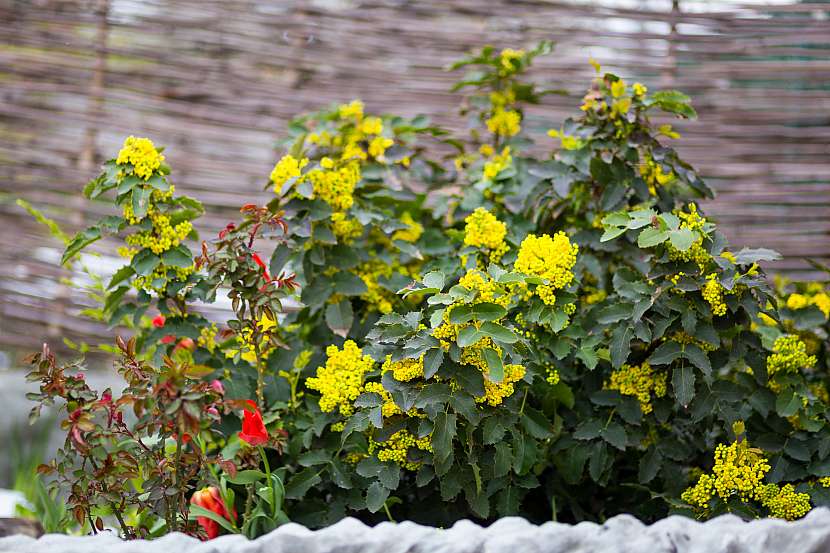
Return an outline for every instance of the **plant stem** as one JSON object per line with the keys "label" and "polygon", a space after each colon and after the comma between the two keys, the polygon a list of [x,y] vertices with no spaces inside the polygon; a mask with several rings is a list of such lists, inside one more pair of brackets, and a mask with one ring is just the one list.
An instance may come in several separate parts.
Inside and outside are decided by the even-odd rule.
{"label": "plant stem", "polygon": [[386,514],[390,522],[396,522],[394,518],[393,518],[389,509],[386,501],[385,500],[383,506]]}
{"label": "plant stem", "polygon": [[174,484],[176,488],[176,508],[174,509],[171,517],[173,524],[171,531],[176,531],[178,526],[177,513],[182,502],[183,492],[180,488],[181,456],[181,447],[183,436],[180,427],[176,439],[176,449],[174,466],[175,472],[175,477]]}
{"label": "plant stem", "polygon": [[271,496],[272,516],[276,517],[277,508],[276,501],[276,492],[274,488],[272,479],[271,474],[270,464],[269,464],[265,450],[262,446],[257,446],[264,465],[267,477],[267,481],[269,489]]}

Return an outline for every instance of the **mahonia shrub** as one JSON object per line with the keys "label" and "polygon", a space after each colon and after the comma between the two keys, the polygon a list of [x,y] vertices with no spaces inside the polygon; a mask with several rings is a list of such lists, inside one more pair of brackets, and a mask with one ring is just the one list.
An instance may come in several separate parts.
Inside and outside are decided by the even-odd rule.
{"label": "mahonia shrub", "polygon": [[[79,233],[67,246],[66,261],[106,234],[120,236],[126,264],[109,283],[102,310],[110,324],[131,323],[138,357],[158,363],[167,357],[188,365],[193,376],[221,382],[225,402],[243,406],[244,420],[268,428],[270,449],[255,449],[259,438],[239,426],[240,409],[229,409],[203,438],[204,450],[223,459],[222,474],[199,475],[191,484],[215,484],[190,496],[195,505],[225,504],[207,519],[227,531],[258,535],[289,519],[319,528],[351,514],[369,522],[404,519],[445,526],[459,519],[519,515],[535,520],[600,520],[624,512],[650,521],[672,512],[703,518],[726,512],[793,519],[830,500],[830,429],[827,424],[828,318],[830,311],[826,282],[769,282],[759,263],[778,258],[771,249],[733,249],[700,205],[714,193],[669,144],[680,137],[666,119],[696,117],[688,97],[678,91],[656,91],[595,68],[596,75],[574,116],[563,122],[525,121],[528,107],[557,92],[525,78],[534,58],[552,51],[550,42],[529,50],[485,48],[451,67],[468,71],[459,83],[469,134],[456,136],[425,119],[371,114],[358,99],[292,120],[273,169],[262,184],[273,197],[265,206],[249,204],[194,256],[194,219],[203,212],[197,201],[175,194],[162,153],[146,139],[128,138],[122,151],[84,191],[91,199],[110,194],[120,212]],[[198,303],[214,301],[219,292],[231,298],[233,319],[214,322],[199,314]],[[550,129],[539,144],[528,127]]]}

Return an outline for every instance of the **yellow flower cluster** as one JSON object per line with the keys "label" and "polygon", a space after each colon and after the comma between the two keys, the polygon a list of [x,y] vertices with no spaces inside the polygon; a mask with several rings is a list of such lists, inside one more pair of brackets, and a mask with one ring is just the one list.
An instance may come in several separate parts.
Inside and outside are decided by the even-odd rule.
{"label": "yellow flower cluster", "polygon": [[392,236],[392,240],[400,240],[412,243],[417,242],[423,233],[423,225],[413,219],[409,212],[404,212],[400,217],[401,222],[407,226],[407,228],[395,231]]}
{"label": "yellow flower cluster", "polygon": [[353,194],[355,188],[361,177],[360,164],[356,161],[349,161],[337,167],[330,159],[324,157],[321,161],[321,169],[316,169],[309,172],[306,177],[311,183],[314,197],[321,199],[330,205],[334,211],[343,211],[351,207],[354,201]]}
{"label": "yellow flower cluster", "polygon": [[126,243],[131,246],[136,246],[140,248],[148,248],[157,255],[176,247],[192,232],[192,223],[189,221],[184,221],[173,226],[171,225],[169,216],[161,213],[156,210],[151,210],[149,215],[153,228],[149,230],[130,235],[125,238]]}
{"label": "yellow flower cluster", "polygon": [[575,264],[578,251],[578,245],[572,244],[566,235],[560,231],[552,237],[546,234],[539,236],[529,234],[522,242],[514,266],[514,270],[530,275],[540,277],[549,281],[549,286],[554,289],[560,289],[566,287],[572,282],[574,275],[571,270]]}
{"label": "yellow flower cluster", "polygon": [[[669,242],[667,242],[668,256],[671,261],[687,262],[691,261],[696,263],[702,272],[711,257],[706,251],[703,246],[703,237],[699,236],[692,244],[689,249],[682,251],[678,250]],[[691,203],[687,205],[688,213],[678,210],[673,213],[678,216],[681,221],[680,228],[686,228],[694,232],[702,232],[707,220],[699,215],[696,204]]]}
{"label": "yellow flower cluster", "polygon": [[618,390],[621,394],[636,397],[640,404],[642,412],[647,414],[653,411],[652,401],[652,392],[656,398],[664,397],[666,393],[666,374],[653,370],[647,361],[641,364],[632,366],[625,364],[618,370],[612,372],[610,380],[606,384],[606,389]]}
{"label": "yellow flower cluster", "polygon": [[197,340],[197,345],[207,350],[211,353],[213,353],[216,347],[216,343],[215,338],[218,333],[218,329],[215,323],[212,323],[208,326],[203,327],[200,331],[200,335]]}
{"label": "yellow flower cluster", "polygon": [[509,248],[504,240],[506,233],[506,224],[500,221],[491,213],[483,207],[479,207],[471,214],[465,218],[465,231],[464,244],[470,246],[486,250],[491,261],[498,262]]}
{"label": "yellow flower cluster", "polygon": [[681,499],[689,504],[702,509],[706,509],[711,498],[716,495],[720,498],[725,500],[734,495],[738,495],[741,500],[745,501],[753,499],[760,500],[764,490],[763,479],[770,469],[769,461],[757,450],[749,448],[748,442],[744,441],[740,442],[734,442],[730,445],[719,444],[716,449],[714,458],[715,462],[711,475],[707,474],[701,475],[696,485],[683,492]]}
{"label": "yellow flower cluster", "polygon": [[807,345],[797,335],[789,334],[780,337],[776,339],[773,345],[773,354],[767,357],[767,371],[770,378],[777,373],[788,372],[796,372],[802,368],[811,368],[817,361],[816,357],[807,353]]}
{"label": "yellow flower cluster", "polygon": [[[488,154],[493,156],[486,161],[483,167],[483,176],[485,179],[494,180],[499,174],[499,173],[511,165],[512,161],[511,150],[509,146],[505,146],[499,155]],[[493,151],[491,147],[489,151]]]}
{"label": "yellow flower cluster", "polygon": [[430,435],[422,438],[417,438],[404,428],[396,432],[384,442],[371,441],[369,445],[369,454],[373,453],[377,450],[377,458],[381,461],[391,461],[396,463],[406,470],[414,471],[418,469],[421,464],[407,460],[408,450],[413,447],[423,451],[431,452],[432,448]]}
{"label": "yellow flower cluster", "polygon": [[356,99],[348,104],[341,105],[338,109],[340,119],[350,119],[361,120],[363,117],[364,104],[359,100]]}
{"label": "yellow flower cluster", "polygon": [[336,345],[331,345],[326,349],[327,359],[325,366],[317,368],[316,376],[306,379],[306,386],[321,393],[319,404],[322,411],[330,412],[338,408],[340,413],[345,416],[351,415],[354,411],[353,402],[363,390],[364,375],[373,369],[374,362],[370,356],[363,354],[361,349],[351,340],[346,340],[341,351]]}
{"label": "yellow flower cluster", "polygon": [[500,53],[499,60],[501,65],[500,72],[503,75],[510,74],[516,70],[514,63],[519,60],[525,55],[525,51],[523,49],[513,50],[515,49],[505,48]]}
{"label": "yellow flower cluster", "polygon": [[383,417],[389,417],[403,413],[402,409],[395,403],[391,396],[390,392],[386,391],[382,384],[378,382],[369,382],[364,385],[363,390],[365,392],[372,392],[381,396],[383,404],[381,408]]}
{"label": "yellow flower cluster", "polygon": [[387,355],[386,359],[382,367],[383,372],[391,371],[395,379],[399,381],[409,381],[424,376],[424,369],[423,362],[424,356],[423,354],[417,359],[408,358],[396,361],[392,361],[391,355]]}
{"label": "yellow flower cluster", "polygon": [[772,483],[761,487],[758,493],[760,502],[769,510],[770,516],[789,520],[795,520],[801,518],[811,510],[810,498],[809,494],[796,492],[792,484],[787,484],[782,487]]}
{"label": "yellow flower cluster", "polygon": [[344,212],[336,212],[331,214],[331,225],[333,233],[341,243],[347,244],[351,244],[356,238],[360,237],[363,231],[363,225],[355,218],[348,218]]}
{"label": "yellow flower cluster", "polygon": [[486,120],[486,125],[489,131],[496,135],[506,137],[511,137],[519,133],[521,129],[521,116],[519,112],[514,110],[499,108],[494,109],[491,117]]}
{"label": "yellow flower cluster", "polygon": [[726,315],[727,307],[724,301],[724,288],[717,279],[717,274],[712,273],[706,276],[706,283],[702,290],[703,299],[707,301],[710,304],[713,315],[718,316]]}
{"label": "yellow flower cluster", "polygon": [[830,295],[824,292],[822,288],[819,288],[820,291],[812,295],[808,293],[804,294],[794,293],[789,295],[786,301],[786,305],[788,309],[795,310],[802,309],[812,305],[816,306],[824,313],[825,317],[830,317]]}
{"label": "yellow flower cluster", "polygon": [[354,273],[366,284],[367,290],[359,297],[368,304],[368,310],[385,314],[391,312],[397,295],[379,284],[380,277],[389,278],[394,272],[414,278],[414,268],[402,265],[396,261],[390,265],[379,259],[372,259],[354,268]]}
{"label": "yellow flower cluster", "polygon": [[169,267],[161,263],[152,273],[146,276],[136,276],[131,284],[137,289],[142,289],[148,292],[154,291],[161,294],[166,291],[169,281],[173,280],[184,281],[194,272],[195,266],[185,267]]}
{"label": "yellow flower cluster", "polygon": [[290,155],[284,155],[275,166],[270,175],[270,179],[273,184],[273,188],[275,193],[279,194],[286,182],[292,178],[300,178],[302,174],[301,171],[309,162],[308,158],[297,159]]}
{"label": "yellow flower cluster", "polygon": [[391,138],[380,136],[374,138],[369,142],[368,151],[371,156],[378,160],[384,161],[385,151],[395,143]]}
{"label": "yellow flower cluster", "polygon": [[505,364],[503,368],[504,370],[504,376],[501,382],[492,382],[485,371],[484,386],[486,395],[476,398],[476,402],[481,403],[485,402],[491,406],[497,406],[501,404],[506,397],[510,397],[514,392],[514,384],[524,378],[526,371],[524,365],[514,364]]}
{"label": "yellow flower cluster", "polygon": [[382,120],[378,117],[366,117],[360,125],[359,129],[363,134],[370,135],[380,135],[383,130],[383,125]]}
{"label": "yellow flower cluster", "polygon": [[669,336],[664,338],[664,340],[670,339],[684,345],[693,344],[699,347],[703,350],[709,352],[716,350],[717,347],[707,342],[698,339],[690,335],[683,331],[677,331]]}
{"label": "yellow flower cluster", "polygon": [[131,163],[134,167],[134,174],[147,181],[159,167],[164,160],[164,156],[157,151],[152,141],[147,138],[138,138],[130,135],[124,142],[122,148],[119,152],[115,162],[119,164]]}

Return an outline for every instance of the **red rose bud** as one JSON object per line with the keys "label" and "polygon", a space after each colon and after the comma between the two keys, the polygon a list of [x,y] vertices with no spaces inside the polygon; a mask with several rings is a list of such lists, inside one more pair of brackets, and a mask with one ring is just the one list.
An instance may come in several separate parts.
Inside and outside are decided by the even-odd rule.
{"label": "red rose bud", "polygon": [[261,413],[253,401],[247,400],[247,406],[244,410],[242,429],[238,435],[240,439],[252,446],[258,446],[268,442],[268,433],[263,422]]}
{"label": "red rose bud", "polygon": [[175,350],[182,349],[186,349],[192,351],[195,347],[195,343],[190,337],[186,337],[181,339],[174,349]]}
{"label": "red rose bud", "polygon": [[[216,487],[211,486],[195,492],[190,500],[191,504],[196,505],[214,513],[223,518],[230,520],[235,520],[236,516],[236,510],[232,509],[233,519],[231,519],[229,512]],[[209,518],[200,516],[196,518],[200,526],[204,529],[208,539],[214,539],[220,534],[220,525],[215,521]]]}
{"label": "red rose bud", "polygon": [[164,327],[166,320],[165,316],[161,314],[158,314],[152,321],[153,326],[157,328],[161,328]]}
{"label": "red rose bud", "polygon": [[163,344],[169,344],[173,343],[176,339],[177,338],[173,335],[167,335],[162,338],[161,338],[160,342]]}

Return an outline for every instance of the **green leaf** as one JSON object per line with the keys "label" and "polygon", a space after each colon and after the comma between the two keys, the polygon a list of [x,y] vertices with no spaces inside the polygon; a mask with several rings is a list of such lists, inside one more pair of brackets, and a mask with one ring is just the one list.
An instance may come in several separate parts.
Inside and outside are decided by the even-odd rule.
{"label": "green leaf", "polygon": [[681,229],[674,230],[669,233],[671,243],[674,248],[680,251],[685,251],[689,249],[693,243],[695,238],[693,232],[687,228],[679,228]]}
{"label": "green leaf", "polygon": [[615,304],[602,308],[597,315],[597,321],[602,324],[608,324],[620,321],[621,320],[630,318],[632,311],[632,305],[624,303],[615,303]]}
{"label": "green leaf", "polygon": [[638,246],[641,248],[649,248],[657,245],[665,241],[669,238],[669,232],[651,227],[649,227],[641,232],[638,238]]}
{"label": "green leaf", "polygon": [[269,265],[270,273],[276,277],[280,274],[292,253],[291,248],[286,244],[281,244],[276,247],[271,257]]}
{"label": "green leaf", "polygon": [[216,522],[226,530],[232,533],[239,533],[238,529],[234,528],[230,521],[214,512],[200,506],[190,503],[188,515],[188,520],[195,520],[200,517],[208,518]]}
{"label": "green leaf", "polygon": [[667,341],[660,345],[651,355],[648,360],[649,364],[656,365],[668,364],[678,358],[682,355],[682,348],[677,342],[671,341]]}
{"label": "green leaf", "polygon": [[440,461],[446,460],[452,452],[453,447],[452,443],[456,433],[456,429],[457,415],[453,413],[450,414],[442,412],[435,416],[433,435],[431,440],[434,451],[435,458]]}
{"label": "green leaf", "polygon": [[67,245],[65,250],[61,259],[61,265],[64,265],[84,248],[102,238],[100,229],[97,227],[91,227],[77,233]]}
{"label": "green leaf", "polygon": [[368,487],[366,498],[366,507],[370,512],[374,513],[380,510],[384,505],[389,495],[390,491],[386,488],[382,486],[379,482],[375,481]]}
{"label": "green leaf", "polygon": [[489,377],[491,381],[499,383],[504,379],[504,369],[501,357],[499,355],[496,351],[491,348],[486,348],[481,351],[489,370]]}
{"label": "green leaf", "polygon": [[639,464],[638,479],[641,484],[646,484],[655,478],[659,471],[663,460],[662,456],[656,447],[651,447],[641,459]]}
{"label": "green leaf", "polygon": [[334,291],[348,296],[357,296],[366,293],[368,289],[364,281],[358,276],[350,272],[342,271],[336,274],[333,279],[334,285]]}
{"label": "green leaf", "polygon": [[459,305],[450,310],[449,321],[452,324],[463,324],[468,322],[473,319],[473,312],[471,307],[466,305]]}
{"label": "green leaf", "polygon": [[545,439],[550,437],[551,433],[550,429],[551,425],[545,414],[538,410],[526,405],[522,419],[522,425],[528,434],[538,439]]}
{"label": "green leaf", "polygon": [[518,339],[518,336],[511,330],[497,323],[491,322],[483,322],[479,330],[481,334],[489,337],[498,342],[509,344],[515,343]]}
{"label": "green leaf", "polygon": [[225,479],[232,484],[245,485],[261,481],[267,481],[267,476],[264,472],[257,470],[243,470],[238,472],[233,476],[225,474]]}
{"label": "green leaf", "polygon": [[498,416],[491,416],[484,420],[482,429],[483,439],[483,443],[486,445],[491,445],[500,441],[506,430],[501,418]]}
{"label": "green leaf", "polygon": [[590,419],[579,424],[573,433],[573,438],[580,440],[589,440],[600,436],[603,428],[602,422],[597,419]]}
{"label": "green leaf", "polygon": [[149,208],[151,193],[152,195],[152,188],[141,186],[132,189],[131,202],[132,209],[135,217],[140,219],[146,216]]}
{"label": "green leaf", "polygon": [[789,417],[795,415],[801,406],[801,402],[799,396],[789,389],[781,391],[776,399],[775,409],[779,416],[784,417]]}
{"label": "green leaf", "polygon": [[299,464],[304,467],[317,466],[315,465],[328,464],[330,461],[330,456],[329,452],[323,449],[314,449],[301,454],[298,459]]}
{"label": "green leaf", "polygon": [[111,289],[123,281],[132,276],[135,272],[133,268],[129,265],[125,265],[115,273],[108,284],[107,289]]}
{"label": "green leaf", "polygon": [[707,354],[704,350],[695,344],[687,344],[683,352],[683,356],[690,361],[697,367],[707,376],[711,374],[712,367]]}
{"label": "green leaf", "polygon": [[480,321],[494,321],[502,318],[507,315],[507,311],[503,306],[489,302],[483,302],[472,305],[472,313],[475,318]]}
{"label": "green leaf", "polygon": [[131,265],[137,274],[141,276],[149,276],[161,262],[161,258],[148,249],[146,248],[138,252],[132,259]]}
{"label": "green leaf", "polygon": [[193,265],[193,260],[192,255],[188,247],[183,244],[181,244],[169,250],[168,250],[162,254],[162,260],[165,265],[182,268],[187,268]]}
{"label": "green leaf", "polygon": [[347,298],[336,304],[330,304],[326,307],[325,316],[325,320],[330,330],[335,334],[346,338],[352,325],[353,319],[353,313],[351,303]]}
{"label": "green leaf", "polygon": [[493,463],[493,474],[494,478],[499,478],[505,476],[509,473],[513,460],[511,447],[506,441],[500,441],[495,446],[495,451]]}
{"label": "green leaf", "polygon": [[627,359],[630,352],[630,343],[634,333],[633,329],[624,324],[617,327],[612,334],[611,341],[611,359],[612,365],[615,369],[621,367]]}
{"label": "green leaf", "polygon": [[685,408],[689,405],[694,397],[695,374],[693,368],[689,366],[677,367],[673,370],[672,377],[672,384],[677,401]]}
{"label": "green leaf", "polygon": [[606,227],[603,233],[600,238],[600,242],[606,242],[616,238],[625,233],[628,229],[625,227]]}
{"label": "green leaf", "polygon": [[444,353],[443,349],[439,347],[428,351],[425,355],[423,364],[424,368],[424,379],[427,380],[433,377],[437,373],[441,366],[443,361]]}
{"label": "green leaf", "polygon": [[319,469],[311,467],[305,469],[298,473],[292,476],[285,488],[285,497],[291,499],[301,499],[310,488],[320,483],[322,480],[319,475]]}
{"label": "green leaf", "polygon": [[610,422],[606,427],[601,430],[600,435],[604,440],[617,449],[624,450],[627,443],[627,434],[623,426],[615,422]]}
{"label": "green leaf", "polygon": [[459,347],[467,347],[476,343],[484,336],[484,333],[479,331],[473,326],[468,326],[461,329],[458,334],[457,343]]}
{"label": "green leaf", "polygon": [[443,289],[445,281],[445,276],[443,272],[436,270],[428,273],[423,277],[422,281],[425,287],[430,288],[434,288],[439,291]]}

